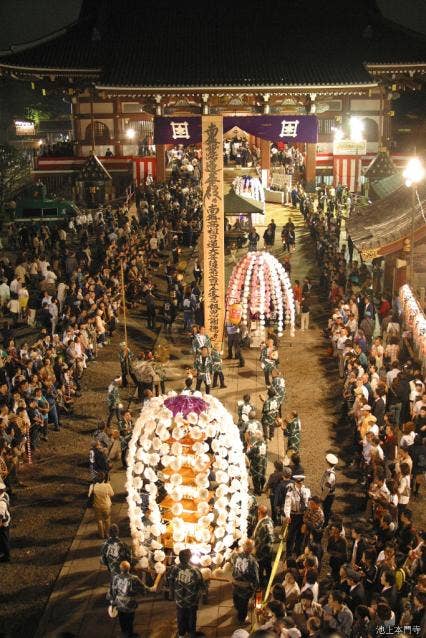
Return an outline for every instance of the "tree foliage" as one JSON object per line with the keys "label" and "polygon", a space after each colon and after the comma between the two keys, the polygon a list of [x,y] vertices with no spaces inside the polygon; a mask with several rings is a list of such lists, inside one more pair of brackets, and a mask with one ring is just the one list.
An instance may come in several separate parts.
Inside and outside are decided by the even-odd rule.
{"label": "tree foliage", "polygon": [[49,92],[44,96],[41,87],[35,85],[34,89],[31,88],[31,83],[12,80],[5,78],[0,80],[0,129],[6,130],[13,124],[13,120],[17,118],[33,120],[36,124],[43,120],[55,119],[67,114],[69,114],[69,105],[65,103],[62,94],[59,93],[56,95]]}
{"label": "tree foliage", "polygon": [[30,182],[30,161],[26,155],[14,147],[5,145],[0,145],[0,211],[3,211],[6,203],[13,199],[18,190]]}

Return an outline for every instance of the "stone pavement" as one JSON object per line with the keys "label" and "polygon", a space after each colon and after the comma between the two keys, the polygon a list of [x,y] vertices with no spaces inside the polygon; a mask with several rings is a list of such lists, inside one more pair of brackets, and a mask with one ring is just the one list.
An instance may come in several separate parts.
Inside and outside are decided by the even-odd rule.
{"label": "stone pavement", "polygon": [[[99,562],[100,543],[92,513],[88,510],[85,514],[54,588],[36,634],[36,638],[67,636],[83,638],[120,636],[118,621],[109,619],[105,596],[109,582],[107,571]],[[298,329],[293,339],[286,334],[281,340],[280,361],[287,385],[287,395],[284,413],[291,409],[299,410],[302,422],[302,453],[308,484],[314,492],[318,493],[319,478],[323,470],[325,453],[330,450],[330,431],[334,424],[333,403],[324,399],[330,389],[322,377],[325,347],[318,322],[322,320],[321,305],[314,303],[311,309],[311,330],[302,333]],[[234,362],[225,361],[224,370],[227,388],[215,390],[215,394],[235,416],[236,402],[244,393],[250,393],[260,411],[262,405],[258,395],[266,390],[257,350],[245,350],[246,367],[238,368]],[[211,584],[208,604],[200,607],[197,626],[210,638],[230,637],[236,627],[230,585],[216,582]],[[136,614],[135,630],[144,638],[172,638],[176,631],[174,602],[165,601],[160,592],[142,599]],[[292,257],[292,280],[315,275],[315,269],[309,237],[300,214],[287,207],[267,204],[266,221],[273,217],[277,225],[276,254],[281,255],[280,231],[290,215],[297,227],[297,248]],[[167,340],[171,350],[170,375],[173,380],[168,382],[167,389],[178,389],[183,386],[183,372],[186,365],[192,363],[189,343],[186,337],[176,336]],[[112,521],[118,522],[123,533],[127,528],[127,514],[123,470],[112,472],[112,483],[115,494]],[[282,456],[285,450],[284,438],[276,433],[269,449],[269,472],[275,459]],[[259,235],[264,229],[258,228]]]}

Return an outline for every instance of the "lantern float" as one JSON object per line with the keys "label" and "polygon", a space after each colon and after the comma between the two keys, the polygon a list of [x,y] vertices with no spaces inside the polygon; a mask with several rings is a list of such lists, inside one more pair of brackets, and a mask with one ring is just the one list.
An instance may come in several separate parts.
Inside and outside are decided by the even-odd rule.
{"label": "lantern float", "polygon": [[222,568],[232,553],[231,545],[246,537],[248,509],[248,480],[242,444],[238,430],[230,414],[216,398],[196,392],[192,395],[180,395],[172,392],[165,396],[155,397],[146,402],[135,425],[128,450],[127,497],[131,532],[135,554],[140,568],[153,570],[158,574],[164,573],[171,556],[176,557],[183,548],[192,550],[193,561],[200,565],[204,578],[210,578],[212,570]]}
{"label": "lantern float", "polygon": [[231,317],[232,310],[236,304],[241,304],[241,320],[244,325],[250,324],[252,318],[256,318],[261,328],[265,326],[266,319],[276,318],[279,336],[283,336],[284,322],[290,325],[290,335],[294,337],[295,329],[295,307],[292,286],[287,273],[282,265],[274,256],[267,252],[248,252],[233,269],[228,286],[226,298],[227,302],[228,317]]}

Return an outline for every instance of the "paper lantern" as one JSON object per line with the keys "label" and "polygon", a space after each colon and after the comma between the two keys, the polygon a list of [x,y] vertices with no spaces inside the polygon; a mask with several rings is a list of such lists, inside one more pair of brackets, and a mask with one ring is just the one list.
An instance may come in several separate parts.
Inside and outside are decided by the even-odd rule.
{"label": "paper lantern", "polygon": [[232,304],[229,308],[229,312],[228,316],[231,323],[235,325],[239,325],[241,321],[243,309],[242,311],[242,305],[239,303],[234,303],[236,304]]}

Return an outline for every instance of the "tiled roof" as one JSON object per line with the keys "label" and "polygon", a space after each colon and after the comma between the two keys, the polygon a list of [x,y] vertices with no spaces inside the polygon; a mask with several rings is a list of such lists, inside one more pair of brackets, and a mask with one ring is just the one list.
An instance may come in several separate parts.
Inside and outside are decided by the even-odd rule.
{"label": "tiled roof", "polygon": [[[410,189],[403,185],[396,191],[372,205],[359,208],[351,215],[347,223],[348,233],[359,251],[375,249],[379,250],[410,235],[412,220],[412,201]],[[426,185],[422,185],[418,190],[421,206],[417,202],[415,216],[415,231],[425,226],[422,209],[426,208]]]}
{"label": "tiled roof", "polygon": [[224,209],[225,215],[239,215],[260,214],[264,214],[263,205],[255,200],[244,197],[238,195],[232,187],[231,189],[224,197]]}
{"label": "tiled roof", "polygon": [[[374,0],[327,0],[326,4],[311,0],[262,0],[257,9],[242,0],[230,2],[207,0],[180,0],[172,6],[169,0],[112,0],[96,3],[86,0],[90,8],[81,27],[77,25],[57,39],[0,60],[5,63],[31,67],[96,68],[102,66],[99,84],[109,86],[169,87],[344,85],[371,83],[372,79],[365,67],[365,62],[408,62],[425,60],[425,40],[384,21],[375,8]],[[98,13],[93,16],[96,5]]]}
{"label": "tiled roof", "polygon": [[397,170],[394,164],[387,151],[379,151],[377,155],[373,159],[365,171],[365,175],[369,180],[371,182],[377,181],[390,176],[397,172]]}
{"label": "tiled roof", "polygon": [[79,173],[79,179],[88,181],[92,180],[96,181],[99,180],[103,181],[112,179],[110,174],[105,167],[99,158],[95,155],[91,155],[87,160],[84,165],[81,169]]}
{"label": "tiled roof", "polygon": [[50,69],[77,69],[101,69],[101,42],[92,37],[92,25],[90,21],[84,21],[71,27],[57,37],[53,37],[34,46],[0,57],[0,66],[5,65],[21,68]]}

